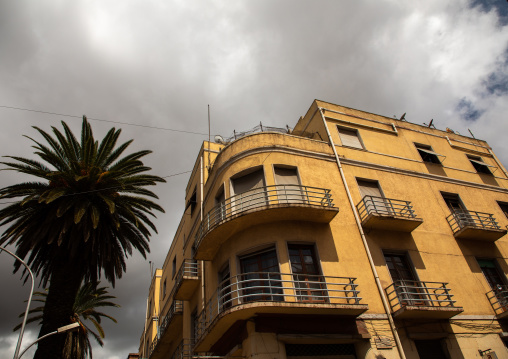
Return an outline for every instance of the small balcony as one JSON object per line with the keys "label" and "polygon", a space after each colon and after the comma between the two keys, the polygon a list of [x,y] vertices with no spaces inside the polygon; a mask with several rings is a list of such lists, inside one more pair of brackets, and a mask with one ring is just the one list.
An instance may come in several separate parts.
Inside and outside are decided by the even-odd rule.
{"label": "small balcony", "polygon": [[504,320],[508,319],[508,286],[504,285],[498,285],[496,289],[486,293],[486,295],[498,319],[504,319]]}
{"label": "small balcony", "polygon": [[160,318],[158,332],[158,336],[156,336],[149,347],[148,356],[151,359],[165,358],[167,350],[169,349],[174,336],[181,332],[183,320],[182,316],[183,312],[183,301],[175,300],[171,305],[166,315]]}
{"label": "small balcony", "polygon": [[200,274],[199,269],[199,265],[197,261],[185,259],[180,268],[175,278],[175,285],[172,293],[175,299],[184,300],[189,300],[199,284]]}
{"label": "small balcony", "polygon": [[454,238],[465,239],[472,239],[491,242],[495,241],[503,236],[507,233],[507,230],[500,227],[492,214],[472,211],[464,210],[456,210],[446,218],[454,234]]}
{"label": "small balcony", "polygon": [[417,218],[410,201],[406,201],[366,195],[356,206],[362,222],[362,226],[366,228],[382,230],[387,230],[403,232],[411,232],[424,222],[421,218]]}
{"label": "small balcony", "polygon": [[218,204],[205,215],[196,233],[194,245],[195,253],[195,259],[204,260],[211,260],[222,244],[236,233],[252,226],[266,223],[289,220],[296,221],[306,221],[322,223],[329,223],[336,215],[340,209],[334,206],[332,196],[329,189],[295,185],[277,185],[257,188],[231,197]]}
{"label": "small balcony", "polygon": [[183,339],[179,344],[175,350],[172,354],[170,358],[173,359],[191,359],[196,356],[194,354],[192,350],[192,345],[193,347],[192,341],[189,339]]}
{"label": "small balcony", "polygon": [[385,289],[392,311],[394,317],[400,319],[448,319],[462,312],[464,308],[456,306],[449,288],[447,287],[447,283],[439,282],[427,282],[407,280],[400,280],[395,282]]}
{"label": "small balcony", "polygon": [[355,278],[316,275],[288,274],[272,272],[258,272],[242,274],[232,277],[219,284],[219,288],[209,301],[198,317],[195,351],[202,352],[210,351],[212,347],[226,332],[235,322],[248,319],[259,314],[296,315],[328,315],[357,316],[364,312],[368,309],[368,305],[360,303],[361,299]]}

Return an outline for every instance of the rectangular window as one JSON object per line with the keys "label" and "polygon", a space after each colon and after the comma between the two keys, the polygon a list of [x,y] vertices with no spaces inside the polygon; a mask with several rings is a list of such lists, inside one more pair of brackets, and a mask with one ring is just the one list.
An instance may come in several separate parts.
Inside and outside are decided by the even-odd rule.
{"label": "rectangular window", "polygon": [[191,211],[191,215],[193,214],[197,206],[197,188],[195,188],[192,195],[191,196],[186,204],[186,206],[185,210],[187,210],[190,206]]}
{"label": "rectangular window", "polygon": [[172,264],[172,278],[174,278],[176,274],[176,255],[173,259]]}
{"label": "rectangular window", "polygon": [[489,168],[493,168],[493,166],[488,165],[484,162],[483,162],[482,158],[478,156],[468,155],[467,156],[467,157],[475,169],[477,173],[481,173],[491,175],[493,174]]}
{"label": "rectangular window", "polygon": [[419,153],[423,161],[428,163],[441,164],[441,162],[439,159],[439,154],[433,151],[432,147],[428,145],[420,144],[415,143],[415,146]]}
{"label": "rectangular window", "polygon": [[495,259],[477,258],[477,261],[488,283],[492,290],[497,290],[498,286],[504,286],[506,283],[505,275],[500,270]]}
{"label": "rectangular window", "polygon": [[226,217],[226,208],[225,197],[224,186],[221,186],[215,198],[215,207],[216,207],[218,212],[217,212],[219,220],[220,221],[224,220]]}
{"label": "rectangular window", "polygon": [[294,283],[297,301],[316,302],[325,302],[329,299],[326,291],[323,277],[320,270],[319,263],[316,258],[314,247],[313,245],[289,244],[288,248],[290,259],[292,273],[295,284]]}
{"label": "rectangular window", "polygon": [[499,201],[497,202],[499,206],[507,218],[508,218],[508,203],[503,202],[499,202]]}
{"label": "rectangular window", "polygon": [[389,200],[385,199],[380,187],[378,181],[372,181],[357,179],[359,190],[364,203],[366,212],[370,214],[370,213],[374,213],[388,215],[393,215],[394,211]]}
{"label": "rectangular window", "polygon": [[441,340],[415,340],[415,345],[420,359],[448,359],[449,355],[447,351],[445,342]]}
{"label": "rectangular window", "polygon": [[394,288],[401,306],[410,305],[425,305],[427,297],[425,293],[422,289],[419,281],[406,253],[402,253],[384,252],[385,261],[394,284]]}
{"label": "rectangular window", "polygon": [[246,174],[232,179],[232,186],[235,197],[234,198],[234,208],[236,212],[257,208],[266,204],[267,199],[266,197],[264,173],[262,168]]}
{"label": "rectangular window", "polygon": [[454,216],[458,224],[462,227],[469,225],[475,225],[475,223],[469,212],[465,206],[462,202],[458,194],[449,193],[445,193],[441,192],[444,200],[451,212]]}
{"label": "rectangular window", "polygon": [[341,127],[337,126],[337,127],[342,145],[343,146],[351,147],[355,148],[364,149],[363,143],[360,137],[358,130],[354,129]]}
{"label": "rectangular window", "polygon": [[240,258],[240,268],[242,273],[239,277],[242,289],[241,294],[244,302],[255,301],[283,301],[282,290],[282,285],[277,255],[275,248],[270,248],[255,253],[244,256]]}
{"label": "rectangular window", "polygon": [[301,189],[296,168],[274,167],[275,180],[277,187],[277,195],[279,203],[301,203],[305,200]]}
{"label": "rectangular window", "polygon": [[164,279],[163,286],[163,298],[165,297],[167,288],[167,281],[168,280]]}

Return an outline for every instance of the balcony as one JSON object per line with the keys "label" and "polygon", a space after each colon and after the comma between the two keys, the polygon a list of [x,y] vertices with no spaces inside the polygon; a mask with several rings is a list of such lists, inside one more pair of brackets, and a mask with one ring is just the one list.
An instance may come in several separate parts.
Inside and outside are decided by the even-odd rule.
{"label": "balcony", "polygon": [[472,211],[464,210],[456,210],[446,218],[454,234],[454,238],[465,239],[472,239],[491,242],[495,241],[506,234],[507,230],[500,227],[492,214]]}
{"label": "balcony", "polygon": [[369,196],[365,196],[356,206],[364,228],[369,228],[383,230],[389,230],[403,232],[411,232],[424,222],[421,218],[417,218],[410,201],[397,200],[381,197]]}
{"label": "balcony", "polygon": [[426,282],[407,280],[400,280],[395,282],[385,289],[392,311],[394,317],[400,319],[448,319],[462,312],[464,308],[456,306],[446,282]]}
{"label": "balcony", "polygon": [[175,284],[172,295],[173,295],[175,299],[184,300],[189,300],[199,284],[200,275],[199,270],[199,265],[197,261],[185,259],[180,268],[175,278]]}
{"label": "balcony", "polygon": [[498,285],[496,289],[486,293],[487,298],[488,298],[495,313],[498,319],[508,319],[508,286],[504,285]]}
{"label": "balcony", "polygon": [[199,352],[209,351],[216,342],[238,321],[246,320],[259,314],[296,315],[326,315],[357,316],[369,309],[367,304],[360,304],[361,298],[354,278],[314,275],[288,274],[272,272],[257,272],[234,276],[220,283],[219,287],[198,317],[196,335],[197,343],[194,349]]}
{"label": "balcony", "polygon": [[182,327],[183,301],[175,300],[171,305],[166,315],[160,319],[158,331],[158,335],[154,339],[149,347],[148,356],[151,359],[164,358],[167,350],[170,348],[171,342],[176,334],[182,331]]}
{"label": "balcony", "polygon": [[195,259],[204,260],[211,260],[222,244],[236,233],[254,225],[286,220],[301,221],[308,221],[322,223],[329,223],[340,210],[334,206],[332,197],[329,189],[295,185],[277,185],[262,187],[233,196],[218,204],[209,212],[205,215],[196,233],[194,245],[195,253]]}

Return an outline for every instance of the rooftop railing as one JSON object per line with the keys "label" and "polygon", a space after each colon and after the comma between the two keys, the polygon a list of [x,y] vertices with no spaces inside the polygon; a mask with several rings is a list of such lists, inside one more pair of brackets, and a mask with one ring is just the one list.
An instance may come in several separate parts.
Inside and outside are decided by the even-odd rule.
{"label": "rooftop railing", "polygon": [[504,285],[497,285],[497,288],[487,293],[486,294],[490,302],[492,307],[497,315],[503,314],[508,311],[508,286]]}
{"label": "rooftop railing", "polygon": [[249,130],[240,132],[236,132],[236,130],[233,131],[233,135],[231,137],[224,139],[224,144],[226,144],[234,141],[240,138],[254,133],[265,132],[274,132],[286,134],[289,134],[293,131],[287,126],[284,128],[266,126],[264,125],[260,122],[261,123],[257,126]]}
{"label": "rooftop railing", "polygon": [[453,213],[448,216],[447,219],[453,232],[455,233],[466,227],[472,227],[477,229],[494,230],[500,230],[501,228],[492,214],[473,211],[463,210],[454,210]]}
{"label": "rooftop railing", "polygon": [[261,187],[233,196],[219,203],[204,216],[195,236],[195,247],[198,248],[201,241],[206,234],[223,222],[229,220],[234,216],[246,211],[264,208],[270,205],[300,205],[324,207],[334,207],[333,200],[329,189],[297,185],[275,185]]}
{"label": "rooftop railing", "polygon": [[386,288],[386,292],[393,312],[394,312],[406,306],[435,307],[455,307],[455,300],[452,300],[453,296],[450,292],[450,289],[447,287],[448,283],[440,282],[427,282],[408,280],[400,280],[396,281]]}
{"label": "rooftop railing", "polygon": [[367,195],[356,205],[357,209],[362,221],[370,214],[384,215],[410,219],[415,219],[417,218],[410,201],[399,200],[381,197]]}
{"label": "rooftop railing", "polygon": [[233,276],[221,282],[216,292],[207,303],[197,320],[197,331],[196,335],[198,339],[204,334],[209,326],[220,314],[233,307],[245,304],[265,302],[295,304],[305,303],[318,304],[341,304],[360,305],[361,298],[359,294],[358,285],[354,283],[356,278],[300,274],[289,274],[274,272],[255,272]]}

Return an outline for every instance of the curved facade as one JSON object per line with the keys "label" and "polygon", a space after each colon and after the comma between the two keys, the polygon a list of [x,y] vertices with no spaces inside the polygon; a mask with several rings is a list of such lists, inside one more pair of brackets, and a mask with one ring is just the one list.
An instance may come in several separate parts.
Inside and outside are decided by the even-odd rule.
{"label": "curved facade", "polygon": [[[507,267],[504,258],[508,205],[507,174],[485,142],[316,100],[290,133],[266,131],[249,134],[226,144],[204,142],[186,189],[186,209],[162,269],[152,283],[149,295],[149,313],[140,343],[141,358],[196,356],[289,358],[301,356],[332,356],[338,358],[380,358],[473,357],[481,350],[490,349],[500,357],[508,357],[503,342],[503,320],[508,297],[505,293]],[[477,335],[474,346],[466,335]]]}

